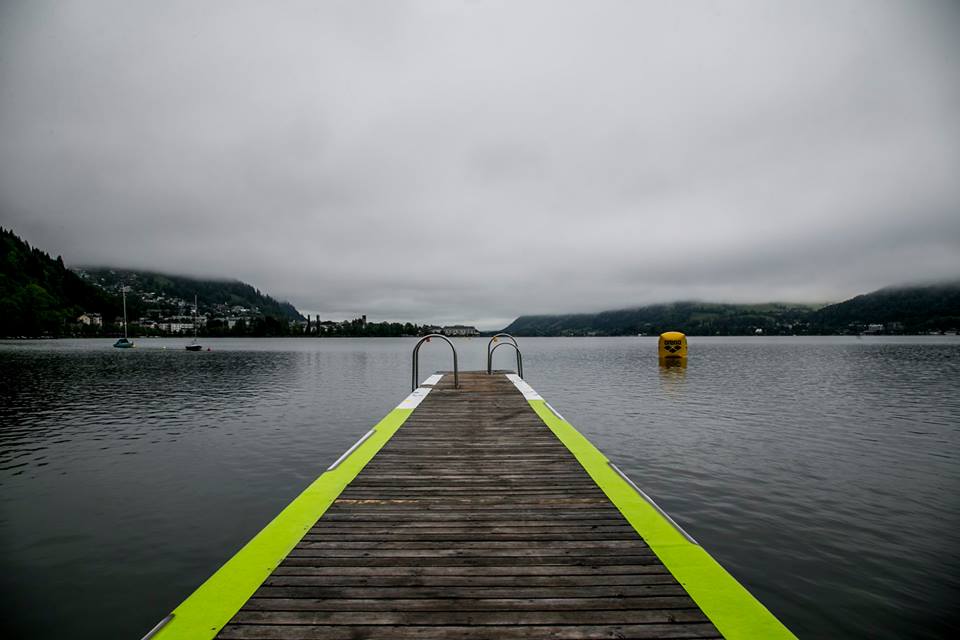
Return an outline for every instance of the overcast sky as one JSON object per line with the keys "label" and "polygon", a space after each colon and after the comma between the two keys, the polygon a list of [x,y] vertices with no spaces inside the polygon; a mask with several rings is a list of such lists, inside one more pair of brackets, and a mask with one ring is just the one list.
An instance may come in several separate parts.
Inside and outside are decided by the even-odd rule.
{"label": "overcast sky", "polygon": [[0,224],[73,265],[113,265],[245,280],[307,312],[338,320],[364,313],[374,319],[475,323],[497,329],[519,314],[602,310],[677,299],[831,301],[893,283],[960,277],[960,3],[950,1],[636,2],[583,1],[425,2],[178,2],[1,0],[0,5]]}

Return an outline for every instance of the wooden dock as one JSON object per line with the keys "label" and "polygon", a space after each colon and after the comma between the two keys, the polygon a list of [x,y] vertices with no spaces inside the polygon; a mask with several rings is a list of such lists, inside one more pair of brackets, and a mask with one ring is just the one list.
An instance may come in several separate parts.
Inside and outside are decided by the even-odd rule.
{"label": "wooden dock", "polygon": [[[596,450],[516,376],[460,373],[460,389],[453,388],[452,376],[434,376],[397,409],[404,413],[380,442],[368,445],[373,430],[322,477],[335,474],[363,450],[370,449],[327,490],[318,485],[316,496],[331,494],[312,506],[323,514],[300,513],[299,525],[280,516],[270,527],[287,525],[288,546],[275,545],[267,553],[254,541],[205,585],[155,631],[157,638],[196,637],[198,630],[218,639],[305,639],[658,638],[792,637],[787,630],[611,464],[597,466],[590,460]],[[280,537],[275,530],[261,545]]]}

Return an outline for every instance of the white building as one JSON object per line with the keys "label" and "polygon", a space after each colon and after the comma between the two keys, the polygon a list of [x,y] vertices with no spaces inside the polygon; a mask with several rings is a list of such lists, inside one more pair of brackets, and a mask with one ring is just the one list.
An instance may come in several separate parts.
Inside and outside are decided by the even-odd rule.
{"label": "white building", "polygon": [[475,327],[462,325],[452,325],[443,327],[442,334],[446,336],[455,336],[459,337],[466,336],[475,336],[479,335],[479,331]]}
{"label": "white building", "polygon": [[100,314],[94,313],[85,313],[78,317],[76,322],[83,324],[87,326],[102,326],[102,318]]}
{"label": "white building", "polygon": [[169,321],[159,322],[157,326],[160,330],[172,333],[181,333],[189,331],[192,332],[194,328],[194,322]]}

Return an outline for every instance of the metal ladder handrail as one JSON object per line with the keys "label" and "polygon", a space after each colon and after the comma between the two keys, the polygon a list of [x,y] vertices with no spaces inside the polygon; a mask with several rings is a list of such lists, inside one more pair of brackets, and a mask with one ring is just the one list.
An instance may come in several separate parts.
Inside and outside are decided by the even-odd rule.
{"label": "metal ladder handrail", "polygon": [[457,352],[453,344],[447,337],[440,334],[430,334],[420,339],[414,348],[413,352],[412,373],[412,391],[415,391],[418,387],[419,350],[423,343],[428,341],[432,338],[439,338],[445,341],[451,347],[453,354],[455,388],[459,389],[458,366],[458,359]]}
{"label": "metal ladder handrail", "polygon": [[488,374],[492,368],[491,364],[492,362],[492,352],[491,345],[495,342],[498,337],[503,337],[508,339],[512,341],[513,345],[518,346],[516,339],[510,334],[502,332],[496,334],[492,336],[487,346],[487,356]]}
{"label": "metal ladder handrail", "polygon": [[490,356],[488,360],[488,375],[492,373],[492,360],[493,354],[497,348],[507,345],[514,348],[517,354],[517,373],[520,378],[523,379],[523,375],[522,356],[521,352],[516,344],[508,342],[502,342],[493,347],[493,348],[490,352]]}

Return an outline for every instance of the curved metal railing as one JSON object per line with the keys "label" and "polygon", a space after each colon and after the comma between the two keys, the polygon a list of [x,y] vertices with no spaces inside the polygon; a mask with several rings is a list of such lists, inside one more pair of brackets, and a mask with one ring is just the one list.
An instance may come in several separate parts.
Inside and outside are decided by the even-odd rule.
{"label": "curved metal railing", "polygon": [[424,342],[429,342],[431,338],[439,338],[445,341],[451,347],[453,354],[455,388],[459,388],[458,367],[458,361],[457,352],[452,342],[446,337],[440,334],[430,334],[421,338],[413,349],[412,376],[412,391],[416,390],[418,386],[419,350]]}
{"label": "curved metal railing", "polygon": [[492,336],[487,346],[487,365],[488,373],[490,373],[492,369],[492,352],[495,347],[491,348],[494,342],[501,337],[508,339],[512,342],[514,346],[518,346],[516,339],[511,335],[507,333],[499,333]]}
{"label": "curved metal railing", "polygon": [[493,354],[496,350],[498,348],[506,345],[514,348],[517,355],[517,374],[522,380],[523,376],[522,354],[518,347],[515,343],[506,342],[502,342],[493,347],[489,354],[488,361],[488,374],[492,374],[492,364]]}

